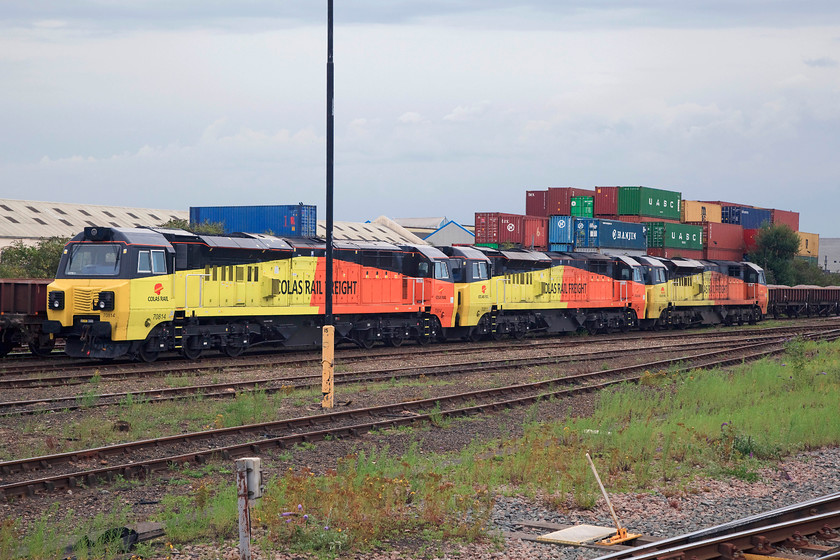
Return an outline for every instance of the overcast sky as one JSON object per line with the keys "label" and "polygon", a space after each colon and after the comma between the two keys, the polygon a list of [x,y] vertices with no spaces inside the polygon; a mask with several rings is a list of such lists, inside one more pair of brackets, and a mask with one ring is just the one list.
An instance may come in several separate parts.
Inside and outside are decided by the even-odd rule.
{"label": "overcast sky", "polygon": [[[445,216],[472,225],[474,211],[524,212],[525,190],[552,186],[641,185],[678,190],[688,199],[720,199],[801,211],[801,230],[840,238],[840,2],[796,0],[541,0],[335,0],[336,219],[365,221],[383,214],[393,217]],[[205,205],[314,203],[324,218],[325,162],[326,1],[311,0],[73,0],[3,0],[0,4],[0,197],[176,209]]]}

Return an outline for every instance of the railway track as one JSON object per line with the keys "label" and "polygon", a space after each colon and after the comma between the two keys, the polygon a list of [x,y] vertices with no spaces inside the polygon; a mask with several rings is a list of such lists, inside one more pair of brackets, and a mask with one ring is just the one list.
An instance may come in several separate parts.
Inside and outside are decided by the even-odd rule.
{"label": "railway track", "polygon": [[[50,398],[34,398],[26,400],[0,402],[0,416],[53,412],[116,405],[130,398],[135,402],[161,402],[182,399],[200,395],[204,398],[233,398],[240,392],[257,390],[269,393],[311,387],[321,383],[321,373],[271,377],[245,381],[195,385],[175,388],[158,388],[146,390],[96,394],[72,395]],[[602,350],[559,356],[548,354],[523,358],[497,358],[429,366],[387,367],[359,372],[339,373],[334,374],[335,384],[381,382],[389,380],[483,372],[514,367],[528,367],[596,361],[621,357],[627,350]],[[760,341],[782,343],[788,340],[788,335],[776,335],[757,337],[740,336],[735,339],[714,343],[719,350],[727,350],[750,341],[756,342]],[[667,353],[697,349],[698,343],[664,344],[639,348],[637,351]],[[24,384],[23,387],[42,387],[42,385]]]}
{"label": "railway track", "polygon": [[[328,438],[352,437],[377,428],[386,428],[443,418],[469,415],[531,404],[548,398],[561,398],[602,389],[620,383],[639,380],[643,371],[670,368],[676,373],[702,368],[725,366],[760,358],[783,351],[782,343],[773,341],[638,364],[632,366],[558,377],[541,381],[366,408],[349,409],[330,413],[216,430],[210,430],[18,460],[0,462],[3,481],[0,491],[8,499],[49,491],[61,490],[115,478],[141,478],[174,465],[204,463],[216,457],[226,459]],[[837,340],[840,331],[832,330],[807,337],[816,340]],[[51,470],[51,476],[35,476]]]}
{"label": "railway track", "polygon": [[620,551],[598,558],[602,560],[679,560],[695,558],[699,560],[757,560],[775,558],[799,559],[818,558],[825,560],[834,560],[840,557],[840,493],[834,493],[805,502],[680,536],[652,542],[636,547],[625,547]]}
{"label": "railway track", "polygon": [[[271,353],[235,358],[215,358],[192,362],[181,359],[173,359],[153,364],[126,362],[113,364],[100,362],[80,361],[63,362],[54,366],[47,361],[4,370],[0,380],[0,389],[45,387],[65,385],[80,385],[95,379],[101,380],[160,377],[205,371],[217,368],[240,370],[262,368],[320,366],[321,357],[312,352],[297,352],[291,356]],[[487,349],[557,348],[560,339],[564,348],[572,348],[596,342],[647,340],[682,340],[687,336],[685,331],[676,332],[639,334],[629,336],[581,337],[577,339],[570,337],[494,343],[456,343],[422,348],[423,355],[484,353]],[[813,325],[798,325],[757,329],[733,329],[709,331],[689,331],[703,338],[726,338],[756,336],[762,337],[777,334],[792,335],[814,331]],[[407,348],[367,351],[352,350],[337,353],[336,360],[344,364],[381,358],[390,359],[416,356],[418,352],[417,346]],[[61,375],[48,375],[20,377],[15,376],[27,373],[40,374],[57,369],[71,372]],[[821,328],[832,324],[840,325],[840,320],[819,322]]]}

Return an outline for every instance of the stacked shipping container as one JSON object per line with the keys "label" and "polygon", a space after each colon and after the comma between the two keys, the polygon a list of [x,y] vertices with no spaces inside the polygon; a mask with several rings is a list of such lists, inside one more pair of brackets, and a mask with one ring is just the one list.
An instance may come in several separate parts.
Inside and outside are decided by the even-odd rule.
{"label": "stacked shipping container", "polygon": [[552,216],[549,220],[549,240],[551,250],[560,251],[570,251],[575,250],[622,254],[644,254],[646,248],[645,225],[600,219],[565,216]]}
{"label": "stacked shipping container", "polygon": [[543,249],[547,248],[547,233],[548,219],[536,216],[527,216],[495,212],[476,212],[475,217],[475,244],[497,248],[505,244],[526,248]]}
{"label": "stacked shipping container", "polygon": [[771,211],[771,224],[784,224],[789,226],[794,231],[799,231],[799,213],[797,212],[773,209]]}
{"label": "stacked shipping container", "polygon": [[588,196],[576,196],[571,198],[570,205],[570,215],[576,217],[594,217],[594,197]]}
{"label": "stacked shipping container", "polygon": [[704,254],[704,258],[712,260],[726,260],[741,261],[744,256],[745,250],[743,229],[740,225],[708,222],[703,224]]}
{"label": "stacked shipping container", "polygon": [[720,223],[722,220],[722,207],[718,204],[699,201],[681,200],[681,217],[680,219],[682,223],[711,222]]}
{"label": "stacked shipping container", "polygon": [[807,258],[805,259],[816,264],[819,254],[819,234],[802,232],[797,232],[800,239],[799,251],[798,251],[797,256]]}
{"label": "stacked shipping container", "polygon": [[659,218],[680,221],[681,193],[677,192],[645,187],[618,187],[618,216],[635,216]]}
{"label": "stacked shipping container", "polygon": [[755,229],[760,228],[763,224],[771,222],[771,210],[742,206],[724,206],[722,209],[722,222],[725,223],[741,225],[745,229]]}
{"label": "stacked shipping container", "polygon": [[618,191],[619,187],[596,187],[594,198],[594,217],[614,217],[618,215]]}

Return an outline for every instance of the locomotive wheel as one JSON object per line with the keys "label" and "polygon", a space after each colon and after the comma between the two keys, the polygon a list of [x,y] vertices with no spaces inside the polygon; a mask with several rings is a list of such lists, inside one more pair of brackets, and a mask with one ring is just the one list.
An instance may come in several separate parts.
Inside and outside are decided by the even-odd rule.
{"label": "locomotive wheel", "polygon": [[147,350],[143,344],[138,352],[138,357],[144,362],[150,363],[156,361],[159,356],[159,351],[155,350]]}
{"label": "locomotive wheel", "polygon": [[405,339],[404,331],[396,330],[386,339],[386,345],[393,347],[401,347]]}
{"label": "locomotive wheel", "polygon": [[183,345],[181,351],[182,356],[189,360],[193,361],[199,359],[202,354],[202,348],[190,348],[188,345],[188,340],[184,338]]}
{"label": "locomotive wheel", "polygon": [[356,344],[365,349],[370,349],[375,345],[375,340],[371,337],[369,332],[365,331],[354,333],[353,340]]}
{"label": "locomotive wheel", "polygon": [[227,356],[231,358],[239,356],[244,352],[245,348],[244,346],[234,346],[226,345],[221,348],[222,353]]}
{"label": "locomotive wheel", "polygon": [[523,340],[527,332],[525,328],[518,328],[518,325],[513,331],[513,337],[517,340]]}

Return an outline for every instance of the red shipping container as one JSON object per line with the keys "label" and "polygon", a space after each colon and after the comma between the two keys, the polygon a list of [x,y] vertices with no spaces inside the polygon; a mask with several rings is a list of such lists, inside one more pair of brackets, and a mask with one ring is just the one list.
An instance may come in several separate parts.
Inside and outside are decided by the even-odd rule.
{"label": "red shipping container", "polygon": [[521,240],[522,246],[526,248],[533,248],[539,250],[548,248],[548,227],[549,219],[544,217],[534,216],[523,216],[523,226],[524,234]]}
{"label": "red shipping container", "polygon": [[676,258],[678,257],[690,259],[704,259],[703,250],[680,249],[668,248],[649,248],[647,251],[648,255],[653,256],[667,258]]}
{"label": "red shipping container", "polygon": [[526,191],[526,215],[533,216],[548,217],[546,206],[547,195],[547,191],[543,190],[539,190],[537,191]]}
{"label": "red shipping container", "polygon": [[612,187],[596,187],[594,199],[594,213],[595,217],[609,217],[616,216],[618,212],[618,186]]}
{"label": "red shipping container", "polygon": [[743,251],[732,249],[722,249],[708,248],[704,250],[704,258],[708,260],[720,260],[742,262],[744,255]]}
{"label": "red shipping container", "polygon": [[640,223],[659,222],[679,224],[681,222],[678,220],[651,217],[631,215],[621,215],[616,218],[620,221],[631,223]]}
{"label": "red shipping container", "polygon": [[794,231],[799,231],[799,213],[797,212],[774,209],[771,209],[771,224],[784,224],[789,226]]}
{"label": "red shipping container", "polygon": [[575,196],[595,196],[595,191],[591,190],[569,187],[549,187],[547,192],[546,203],[546,208],[547,216],[561,215],[566,216],[571,215],[571,198]]}
{"label": "red shipping container", "polygon": [[745,253],[753,252],[757,248],[756,241],[756,237],[759,230],[757,229],[743,229],[743,236],[745,248]]}
{"label": "red shipping container", "polygon": [[495,212],[477,212],[475,215],[475,239],[476,243],[510,243],[519,244],[524,237],[523,220],[524,216],[516,214],[511,214]]}
{"label": "red shipping container", "polygon": [[703,226],[703,233],[704,245],[706,249],[729,250],[744,253],[744,234],[741,225],[711,222],[686,222],[690,224]]}

